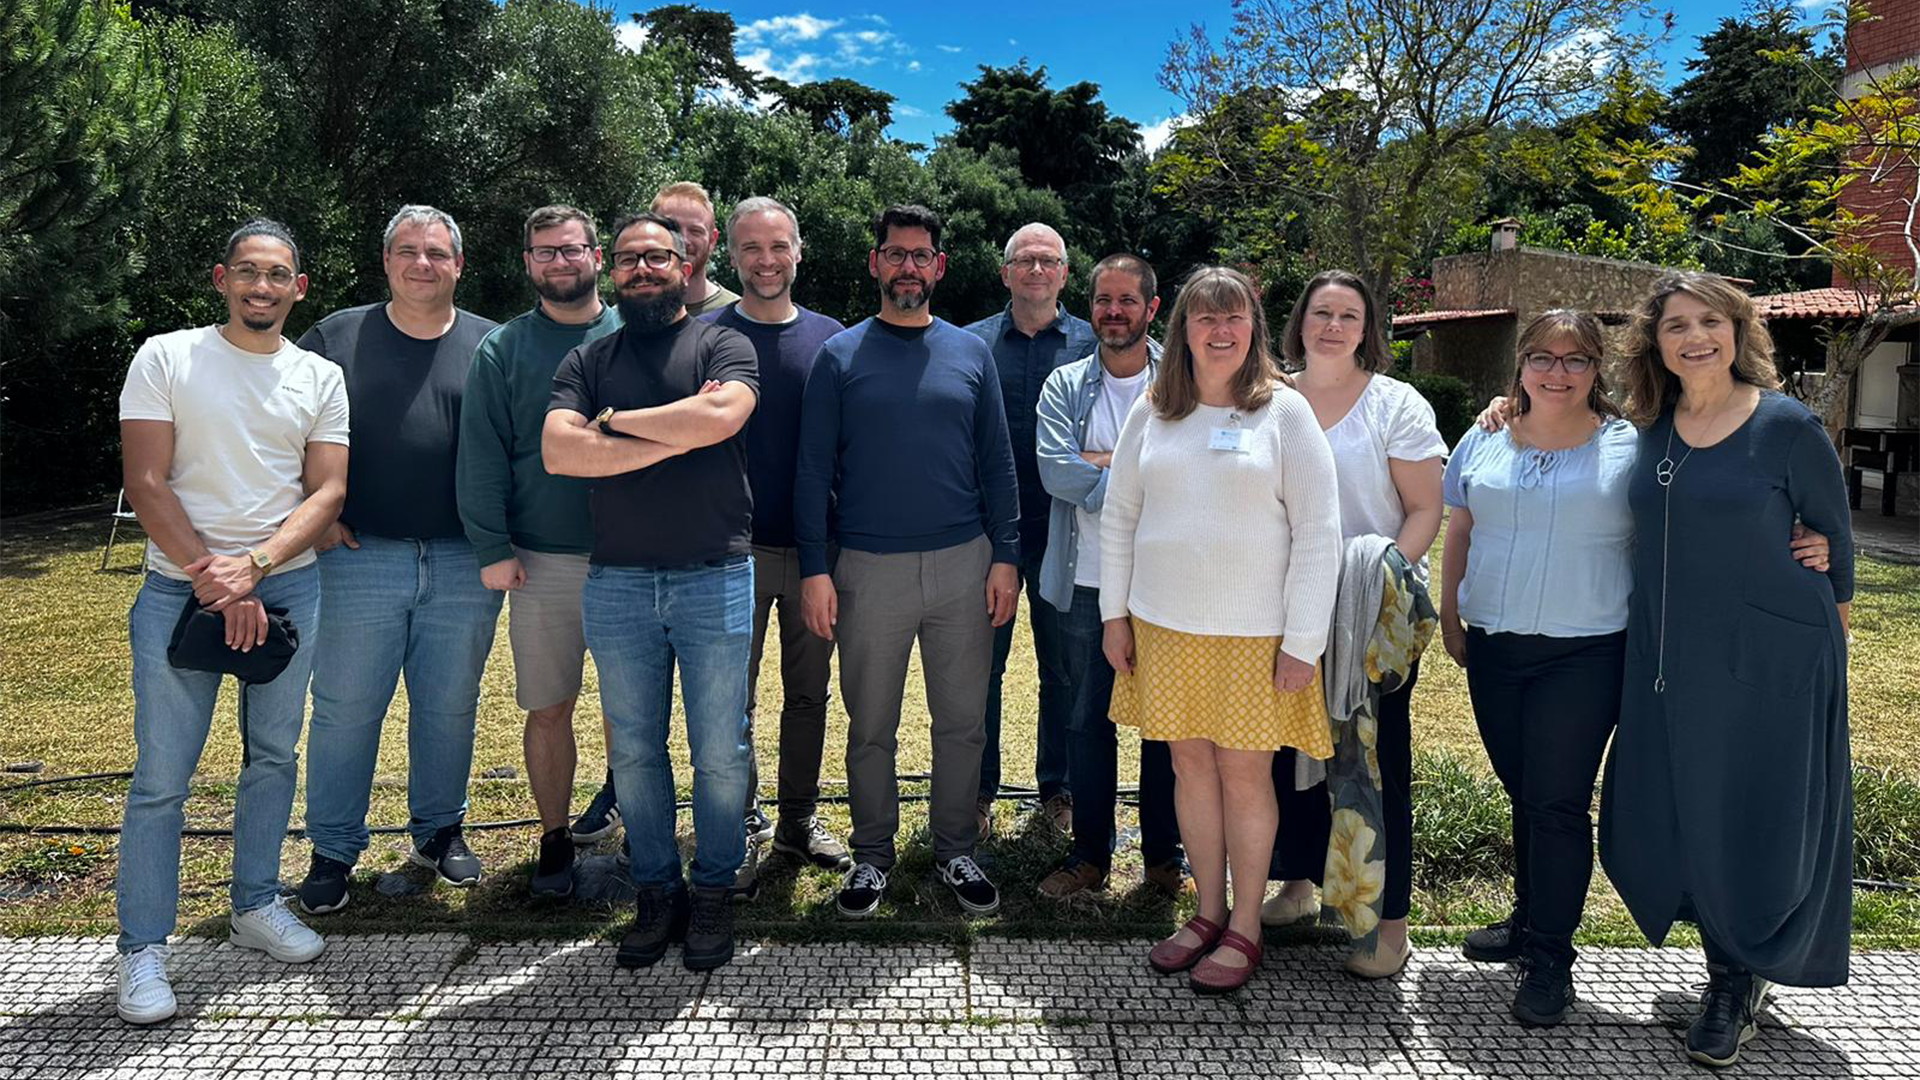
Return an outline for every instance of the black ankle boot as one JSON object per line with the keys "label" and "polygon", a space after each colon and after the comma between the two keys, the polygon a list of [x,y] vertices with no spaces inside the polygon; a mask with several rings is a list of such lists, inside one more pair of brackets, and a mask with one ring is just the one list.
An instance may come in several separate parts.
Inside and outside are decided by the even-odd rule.
{"label": "black ankle boot", "polygon": [[1559,1024],[1576,997],[1570,969],[1575,955],[1571,947],[1561,943],[1551,943],[1531,938],[1519,958],[1522,973],[1511,1007],[1512,1015],[1526,1026],[1544,1027]]}

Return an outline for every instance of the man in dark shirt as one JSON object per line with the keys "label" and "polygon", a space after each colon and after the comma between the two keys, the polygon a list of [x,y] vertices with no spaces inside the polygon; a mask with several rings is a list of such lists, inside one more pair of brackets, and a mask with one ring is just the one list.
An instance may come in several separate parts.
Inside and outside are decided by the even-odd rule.
{"label": "man in dark shirt", "polygon": [[450,215],[428,206],[408,205],[390,219],[382,246],[391,300],[336,312],[315,324],[298,343],[341,366],[353,411],[354,453],[350,458],[347,499],[339,521],[317,541],[322,585],[321,626],[315,650],[306,825],[314,854],[299,895],[304,909],[317,915],[346,906],[351,868],[370,841],[366,819],[382,724],[403,671],[408,693],[408,795],[413,862],[435,869],[441,879],[463,887],[479,881],[481,866],[462,840],[480,680],[498,620],[502,594],[484,588],[474,548],[465,535],[456,498],[456,456],[464,385],[474,349],[497,324],[454,307],[453,294],[463,266],[461,233]]}
{"label": "man in dark shirt", "polygon": [[791,293],[802,251],[796,215],[772,198],[752,197],[738,204],[726,224],[728,252],[746,291],[739,300],[701,318],[745,335],[758,355],[760,401],[747,428],[748,469],[753,495],[753,543],[755,594],[753,646],[749,672],[749,721],[754,717],[760,666],[769,623],[777,604],[783,701],[779,721],[777,828],[759,811],[757,765],[748,810],[748,849],[734,888],[737,899],[756,892],[760,844],[770,836],[776,849],[829,869],[846,870],[852,862],[845,848],[815,816],[824,745],[832,642],[808,632],[801,611],[799,556],[793,533],[793,486],[803,389],[822,343],[845,328],[838,321],[794,304]]}
{"label": "man in dark shirt", "polygon": [[840,643],[842,691],[850,719],[847,758],[855,865],[845,878],[836,904],[844,916],[863,917],[878,909],[894,859],[899,807],[894,754],[908,658],[916,638],[919,644],[932,726],[931,830],[938,873],[967,911],[981,915],[998,909],[999,894],[973,858],[978,836],[976,800],[993,629],[1010,621],[1017,605],[1018,503],[1013,463],[992,355],[978,338],[930,314],[928,300],[945,267],[938,216],[922,206],[893,206],[878,215],[869,266],[881,289],[880,313],[826,342],[806,383],[794,501],[804,612],[810,631]]}
{"label": "man in dark shirt", "polygon": [[[556,373],[542,440],[543,463],[555,475],[592,477],[593,548],[582,603],[586,643],[594,655],[610,738],[609,756],[638,897],[635,922],[621,943],[616,960],[627,968],[654,964],[673,940],[684,940],[684,964],[702,971],[726,964],[733,950],[730,892],[745,849],[742,810],[749,795],[746,705],[753,616],[752,505],[744,427],[756,404],[759,377],[753,346],[734,331],[688,318],[683,302],[691,272],[685,240],[675,220],[649,211],[621,221],[612,229],[612,278],[619,300],[622,329],[569,351]],[[676,659],[694,772],[693,809],[696,849],[686,886],[675,839],[676,789],[667,745]]]}
{"label": "man in dark shirt", "polygon": [[[1071,832],[1072,798],[1068,782],[1068,729],[1072,701],[1059,612],[1040,595],[1040,566],[1047,546],[1051,499],[1041,482],[1036,459],[1036,407],[1048,375],[1059,366],[1088,356],[1098,345],[1090,323],[1067,312],[1058,299],[1069,273],[1064,241],[1052,227],[1036,222],[1020,227],[1007,241],[1001,275],[1011,298],[1003,311],[966,327],[990,346],[999,375],[1020,492],[1021,579],[1025,582],[1038,678],[1038,717],[1035,773],[1044,822],[1065,835]],[[996,632],[986,708],[986,745],[983,752],[978,810],[983,837],[990,831],[992,804],[1000,785],[1002,682],[1011,647],[1013,626],[1011,621]]]}

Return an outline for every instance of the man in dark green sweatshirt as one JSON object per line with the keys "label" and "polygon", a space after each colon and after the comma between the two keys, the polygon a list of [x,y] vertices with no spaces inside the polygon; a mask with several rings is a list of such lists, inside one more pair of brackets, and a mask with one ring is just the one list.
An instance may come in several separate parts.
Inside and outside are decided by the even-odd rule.
{"label": "man in dark green sweatshirt", "polygon": [[536,897],[564,898],[572,893],[575,843],[591,843],[611,833],[620,823],[611,777],[570,831],[567,823],[576,759],[573,712],[581,686],[585,651],[581,604],[593,534],[586,482],[548,474],[541,461],[541,435],[557,366],[569,350],[620,328],[618,309],[602,303],[598,289],[603,257],[593,221],[579,209],[557,204],[535,210],[525,222],[522,260],[540,302],[531,310],[499,326],[476,349],[465,392],[457,467],[457,502],[466,533],[475,548],[486,588],[510,593],[509,634],[516,674],[516,700],[527,712],[523,743],[529,780],[541,820],[542,838],[531,890]]}

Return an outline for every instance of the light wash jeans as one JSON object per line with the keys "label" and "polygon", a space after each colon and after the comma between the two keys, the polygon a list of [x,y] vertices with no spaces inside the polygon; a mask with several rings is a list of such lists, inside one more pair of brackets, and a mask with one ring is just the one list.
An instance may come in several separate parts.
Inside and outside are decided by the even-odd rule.
{"label": "light wash jeans", "polygon": [[313,670],[313,707],[307,785],[306,830],[316,853],[352,865],[369,844],[367,814],[382,725],[403,670],[408,694],[408,829],[416,849],[426,844],[440,828],[462,822],[466,811],[480,679],[492,645],[504,594],[484,588],[473,548],[466,539],[399,540],[359,534],[360,548],[337,547],[318,556],[325,618],[320,630]]}
{"label": "light wash jeans", "polygon": [[[176,926],[184,803],[209,732],[222,675],[172,668],[165,655],[174,626],[193,592],[190,583],[149,573],[129,614],[137,757],[123,820],[116,886],[121,953],[164,942]],[[285,608],[299,633],[300,645],[287,667],[270,683],[241,688],[248,700],[243,733],[244,757],[234,806],[231,904],[237,912],[270,904],[279,893],[280,857],[297,779],[297,749],[318,628],[320,586],[318,570],[309,566],[267,577],[253,590],[269,608]]]}
{"label": "light wash jeans", "polygon": [[681,891],[681,863],[675,838],[676,785],[668,748],[674,668],[677,661],[693,769],[693,821],[697,849],[687,877],[695,887],[731,887],[746,852],[742,809],[749,794],[748,684],[754,609],[753,564],[747,555],[699,565],[659,569],[593,565],[583,592],[583,629],[598,672],[602,706],[610,728],[609,762],[627,835],[631,879],[638,886],[662,886],[670,893]]}

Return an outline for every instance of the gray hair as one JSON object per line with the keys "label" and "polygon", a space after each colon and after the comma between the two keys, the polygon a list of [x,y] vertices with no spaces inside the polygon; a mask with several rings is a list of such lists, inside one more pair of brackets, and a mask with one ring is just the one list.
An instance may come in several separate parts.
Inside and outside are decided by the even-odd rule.
{"label": "gray hair", "polygon": [[462,234],[459,227],[451,215],[430,205],[418,204],[409,204],[401,207],[393,216],[385,227],[383,238],[383,250],[390,250],[396,233],[400,226],[407,223],[416,223],[424,225],[439,224],[445,226],[450,236],[453,254],[457,259],[463,256]]}
{"label": "gray hair", "polygon": [[726,221],[726,233],[729,250],[733,249],[735,225],[743,218],[756,213],[778,213],[785,216],[791,225],[795,249],[802,247],[798,220],[791,208],[773,197],[755,196],[743,200],[733,209]]}
{"label": "gray hair", "polygon": [[1032,222],[1018,228],[1007,240],[1003,256],[1003,263],[1011,262],[1017,244],[1024,235],[1039,234],[1050,240],[1058,246],[1063,267],[1067,264],[1067,248],[1063,238],[1053,227],[1041,222]]}

